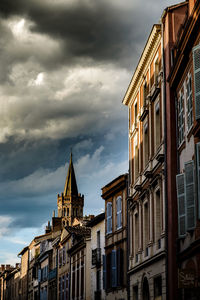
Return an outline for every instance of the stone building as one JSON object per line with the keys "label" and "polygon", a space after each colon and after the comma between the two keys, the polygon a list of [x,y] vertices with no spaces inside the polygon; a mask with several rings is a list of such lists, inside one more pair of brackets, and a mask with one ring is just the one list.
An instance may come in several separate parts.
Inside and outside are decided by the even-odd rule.
{"label": "stone building", "polygon": [[128,217],[129,215],[129,259],[128,274],[130,282],[130,299],[166,299],[166,269],[165,246],[165,190],[164,163],[164,114],[163,81],[163,62],[162,57],[163,53],[162,44],[161,24],[155,24],[152,29],[130,83],[123,100],[123,104],[128,106],[129,112],[129,194],[128,202],[129,210]]}
{"label": "stone building", "polygon": [[102,197],[105,201],[105,254],[103,257],[103,287],[105,291],[105,299],[127,299],[127,181],[128,177],[126,173],[116,178],[111,182],[102,188]]}
{"label": "stone building", "polygon": [[91,292],[90,299],[98,300],[105,299],[105,291],[103,288],[103,261],[102,257],[104,256],[105,252],[104,248],[105,246],[105,213],[101,213],[92,219],[86,226],[91,228],[91,257],[88,257],[89,262],[90,264],[89,268],[91,273]]}

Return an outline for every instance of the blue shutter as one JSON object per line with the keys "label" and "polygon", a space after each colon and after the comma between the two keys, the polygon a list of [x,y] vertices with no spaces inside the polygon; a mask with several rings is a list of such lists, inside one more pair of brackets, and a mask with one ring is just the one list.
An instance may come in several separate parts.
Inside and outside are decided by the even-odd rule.
{"label": "blue shutter", "polygon": [[178,231],[179,237],[184,237],[186,233],[186,212],[185,193],[185,174],[180,174],[176,176],[177,193],[178,209]]}
{"label": "blue shutter", "polygon": [[186,204],[187,226],[187,230],[191,230],[195,228],[196,221],[195,208],[195,202],[194,183],[194,161],[190,161],[185,163],[185,186]]}
{"label": "blue shutter", "polygon": [[107,283],[107,278],[106,274],[107,276],[106,269],[106,255],[103,255],[103,288],[104,290],[107,288],[106,281]]}
{"label": "blue shutter", "polygon": [[111,258],[112,268],[112,274],[111,272],[112,276],[111,280],[112,284],[112,287],[116,287],[117,285],[117,259],[116,250],[112,250]]}
{"label": "blue shutter", "polygon": [[41,280],[41,269],[38,269],[38,282],[42,281]]}
{"label": "blue shutter", "polygon": [[200,118],[200,45],[194,47],[193,52],[193,59],[194,77],[194,81],[195,99],[195,112],[196,120],[199,120]]}
{"label": "blue shutter", "polygon": [[66,299],[66,273],[64,276],[64,299]]}
{"label": "blue shutter", "polygon": [[112,204],[113,203],[109,202],[107,204],[107,213],[106,211],[107,215],[107,233],[111,233],[112,231]]}
{"label": "blue shutter", "polygon": [[197,188],[198,208],[198,217],[200,220],[200,144],[199,142],[196,146],[196,170],[197,182],[197,186],[198,190]]}

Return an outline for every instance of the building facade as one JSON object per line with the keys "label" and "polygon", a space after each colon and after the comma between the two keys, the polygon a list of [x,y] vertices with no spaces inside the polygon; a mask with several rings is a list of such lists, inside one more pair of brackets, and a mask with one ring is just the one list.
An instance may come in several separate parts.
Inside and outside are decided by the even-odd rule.
{"label": "building facade", "polygon": [[98,215],[90,221],[86,226],[91,228],[91,259],[89,258],[90,263],[90,267],[89,268],[91,271],[91,292],[90,299],[98,300],[105,299],[105,291],[103,288],[103,261],[102,257],[104,256],[105,252],[104,248],[105,246],[105,213],[101,213],[103,214]]}
{"label": "building facade", "polygon": [[129,260],[128,273],[130,280],[130,299],[166,299],[166,270],[165,247],[165,193],[164,160],[164,111],[163,88],[162,36],[160,24],[155,24],[152,29],[138,64],[124,98],[123,103],[128,106],[129,112],[129,197],[128,201],[129,209]]}
{"label": "building facade", "polygon": [[175,42],[171,51],[173,52],[173,60],[168,79],[171,92],[174,95],[172,104],[175,110],[176,118],[176,156],[177,160],[176,177],[176,193],[173,200],[177,197],[175,202],[177,215],[177,231],[176,242],[177,246],[176,250],[177,264],[176,279],[178,290],[178,299],[199,299],[200,295],[200,221],[200,146],[200,1],[189,0],[185,5],[186,12],[180,28]]}
{"label": "building facade", "polygon": [[121,175],[108,184],[102,188],[102,197],[105,201],[105,254],[103,257],[103,286],[105,290],[105,299],[127,299],[127,181],[128,177],[126,173],[125,175]]}

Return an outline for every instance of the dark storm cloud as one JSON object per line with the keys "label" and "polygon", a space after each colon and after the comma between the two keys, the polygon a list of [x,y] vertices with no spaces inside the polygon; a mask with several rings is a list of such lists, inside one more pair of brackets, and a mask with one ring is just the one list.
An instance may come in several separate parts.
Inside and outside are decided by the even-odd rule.
{"label": "dark storm cloud", "polygon": [[116,5],[111,1],[96,1],[95,4],[90,1],[74,1],[75,4],[67,5],[68,1],[56,5],[46,1],[30,1],[20,0],[16,1],[8,0],[1,0],[0,9],[3,16],[20,15],[30,18],[34,23],[31,28],[32,32],[44,33],[60,41],[62,48],[62,53],[57,57],[57,61],[49,60],[49,66],[52,67],[52,63],[59,64],[63,62],[70,64],[76,62],[78,58],[89,58],[98,61],[115,61],[115,63],[120,63],[127,67],[130,67],[130,59],[133,58],[133,54],[138,54],[138,46],[141,45],[149,29],[147,24],[151,24],[154,15],[156,14],[155,9],[159,1],[148,1],[150,3],[144,4],[151,9],[151,3],[154,8],[150,13],[139,6],[136,0],[135,4],[128,1],[122,5]]}

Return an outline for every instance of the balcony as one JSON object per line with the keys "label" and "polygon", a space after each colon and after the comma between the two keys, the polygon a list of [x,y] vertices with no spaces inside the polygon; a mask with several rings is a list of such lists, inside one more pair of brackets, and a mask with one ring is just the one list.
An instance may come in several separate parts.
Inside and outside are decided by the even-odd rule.
{"label": "balcony", "polygon": [[92,265],[100,265],[101,263],[101,248],[97,248],[93,250],[92,251]]}
{"label": "balcony", "polygon": [[55,268],[49,272],[48,276],[48,280],[52,280],[52,279],[56,278],[57,273],[57,269]]}
{"label": "balcony", "polygon": [[98,290],[94,292],[94,300],[101,300],[101,290]]}

